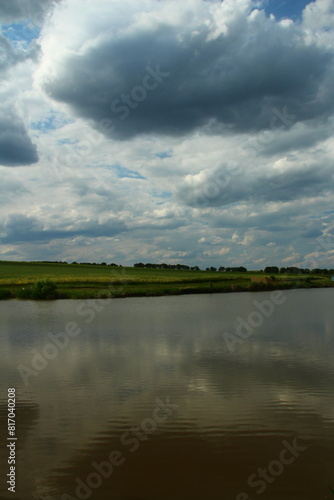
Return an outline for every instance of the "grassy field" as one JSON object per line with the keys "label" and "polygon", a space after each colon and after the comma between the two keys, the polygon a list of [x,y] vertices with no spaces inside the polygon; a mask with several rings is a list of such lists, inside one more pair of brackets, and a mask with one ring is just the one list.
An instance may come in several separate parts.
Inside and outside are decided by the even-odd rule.
{"label": "grassy field", "polygon": [[244,273],[147,269],[124,267],[114,267],[95,265],[58,264],[48,263],[0,261],[0,298],[20,298],[25,290],[30,289],[36,281],[47,279],[52,280],[57,286],[57,294],[59,298],[86,299],[84,298],[169,295],[175,294],[198,293],[233,292],[250,290],[252,291],[295,288],[325,287],[334,285],[330,278],[321,276],[293,275],[280,275],[270,276],[260,272],[253,271]]}

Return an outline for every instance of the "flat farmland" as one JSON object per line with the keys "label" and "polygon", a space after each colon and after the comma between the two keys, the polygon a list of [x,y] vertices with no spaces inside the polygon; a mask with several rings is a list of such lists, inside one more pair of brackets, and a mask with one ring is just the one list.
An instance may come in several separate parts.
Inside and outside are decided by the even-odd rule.
{"label": "flat farmland", "polygon": [[35,281],[48,278],[57,283],[75,283],[79,282],[94,283],[111,283],[120,281],[124,281],[136,283],[145,283],[149,282],[158,283],[197,281],[207,281],[212,279],[217,281],[227,281],[239,277],[243,278],[245,273],[238,274],[234,273],[232,278],[229,273],[224,273],[201,271],[188,271],[139,268],[127,267],[116,267],[97,265],[67,264],[31,262],[14,262],[0,261],[0,285],[33,284]]}
{"label": "flat farmland", "polygon": [[84,299],[89,298],[112,298],[132,296],[148,296],[182,294],[272,290],[277,289],[333,286],[330,278],[321,276],[293,275],[283,275],[269,276],[260,271],[253,271],[241,273],[180,270],[125,267],[117,267],[100,265],[0,261],[0,298],[20,298],[22,291],[32,286],[38,281],[48,279],[56,284],[58,298]]}

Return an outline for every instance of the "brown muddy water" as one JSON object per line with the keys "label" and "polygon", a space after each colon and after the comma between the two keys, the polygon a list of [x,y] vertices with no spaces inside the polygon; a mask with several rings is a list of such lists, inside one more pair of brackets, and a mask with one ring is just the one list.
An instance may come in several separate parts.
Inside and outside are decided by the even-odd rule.
{"label": "brown muddy water", "polygon": [[[0,303],[1,332],[0,339],[1,377],[0,426],[1,442],[0,497],[24,500],[114,500],[211,500],[321,500],[332,497],[327,484],[334,484],[334,290],[318,289],[277,292],[245,293],[89,301],[56,301],[52,302],[4,301]],[[15,492],[8,491],[9,455],[7,422],[8,412],[7,404],[8,388],[15,390]]]}

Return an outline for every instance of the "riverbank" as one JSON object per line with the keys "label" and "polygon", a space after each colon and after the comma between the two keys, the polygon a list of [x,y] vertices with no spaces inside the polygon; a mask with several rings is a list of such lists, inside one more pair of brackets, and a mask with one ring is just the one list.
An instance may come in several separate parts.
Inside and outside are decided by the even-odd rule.
{"label": "riverbank", "polygon": [[297,274],[291,275],[267,275],[260,271],[250,271],[241,273],[229,272],[193,271],[102,266],[94,265],[63,264],[27,262],[9,262],[1,261],[0,266],[0,299],[31,299],[31,291],[35,283],[41,280],[49,280],[55,284],[55,291],[51,298],[66,299],[84,299],[176,295],[190,294],[280,290],[298,288],[325,288],[334,286],[330,276]]}

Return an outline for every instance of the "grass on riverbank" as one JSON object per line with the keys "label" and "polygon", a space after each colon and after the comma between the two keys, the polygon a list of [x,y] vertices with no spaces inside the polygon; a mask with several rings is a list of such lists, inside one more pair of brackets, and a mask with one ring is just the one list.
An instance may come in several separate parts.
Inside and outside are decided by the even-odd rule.
{"label": "grass on riverbank", "polygon": [[75,299],[124,297],[131,296],[147,296],[170,295],[194,293],[206,293],[252,291],[297,288],[328,287],[334,285],[329,277],[314,275],[280,275],[270,276],[261,272],[251,271],[246,273],[170,270],[89,265],[26,262],[14,262],[0,261],[0,299],[17,298],[23,298],[29,295],[25,290],[30,290],[36,281],[48,279],[55,283],[57,287],[57,297]]}

